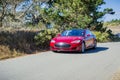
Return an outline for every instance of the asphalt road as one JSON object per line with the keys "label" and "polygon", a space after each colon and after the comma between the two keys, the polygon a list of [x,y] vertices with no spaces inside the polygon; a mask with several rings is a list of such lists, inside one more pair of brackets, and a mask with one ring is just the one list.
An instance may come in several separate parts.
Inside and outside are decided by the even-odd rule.
{"label": "asphalt road", "polygon": [[120,68],[120,42],[116,42],[114,43],[99,43],[97,49],[93,50],[87,50],[84,54],[78,53],[55,53],[50,51],[46,52],[43,52],[39,54],[31,55],[26,56],[17,58],[0,61],[0,80],[110,80],[114,72],[116,72],[116,70]]}

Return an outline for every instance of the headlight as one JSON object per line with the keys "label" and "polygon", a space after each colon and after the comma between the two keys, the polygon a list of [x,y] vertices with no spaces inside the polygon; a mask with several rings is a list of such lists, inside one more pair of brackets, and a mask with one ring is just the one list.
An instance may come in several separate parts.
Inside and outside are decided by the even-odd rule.
{"label": "headlight", "polygon": [[55,43],[55,40],[51,40],[52,43]]}
{"label": "headlight", "polygon": [[71,43],[80,43],[80,40],[74,40],[76,41],[72,41]]}

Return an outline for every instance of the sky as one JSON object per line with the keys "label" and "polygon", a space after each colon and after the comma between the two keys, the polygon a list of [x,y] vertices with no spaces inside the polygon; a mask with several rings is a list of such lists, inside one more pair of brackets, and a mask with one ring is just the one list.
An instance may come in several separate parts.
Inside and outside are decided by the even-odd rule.
{"label": "sky", "polygon": [[120,19],[120,0],[103,0],[107,3],[101,6],[103,9],[106,8],[112,8],[115,12],[115,14],[113,15],[108,14],[103,17],[103,20],[106,21],[111,21],[113,19]]}

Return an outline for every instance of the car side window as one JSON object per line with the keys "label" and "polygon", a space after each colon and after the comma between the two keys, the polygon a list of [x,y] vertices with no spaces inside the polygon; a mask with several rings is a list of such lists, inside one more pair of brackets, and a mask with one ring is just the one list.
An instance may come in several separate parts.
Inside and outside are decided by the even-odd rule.
{"label": "car side window", "polygon": [[90,30],[86,30],[86,32],[85,36],[87,37],[88,34],[92,35],[91,31]]}

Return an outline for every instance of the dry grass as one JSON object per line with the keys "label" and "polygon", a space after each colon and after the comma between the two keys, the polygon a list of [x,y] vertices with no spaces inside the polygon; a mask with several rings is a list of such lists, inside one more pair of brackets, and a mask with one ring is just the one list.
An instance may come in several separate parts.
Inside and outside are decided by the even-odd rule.
{"label": "dry grass", "polygon": [[8,46],[0,45],[0,60],[5,59],[11,58],[24,55],[24,53],[17,51],[14,49],[15,50],[10,50],[10,48]]}
{"label": "dry grass", "polygon": [[0,30],[0,59],[5,59],[19,56],[27,54],[33,54],[42,50],[42,51],[47,49],[49,48],[43,49],[41,49],[41,47],[36,45],[34,40],[34,36],[40,31],[36,30],[38,31],[30,30]]}
{"label": "dry grass", "polygon": [[120,25],[116,26],[113,27],[109,26],[108,28],[112,30],[114,34],[120,33]]}

